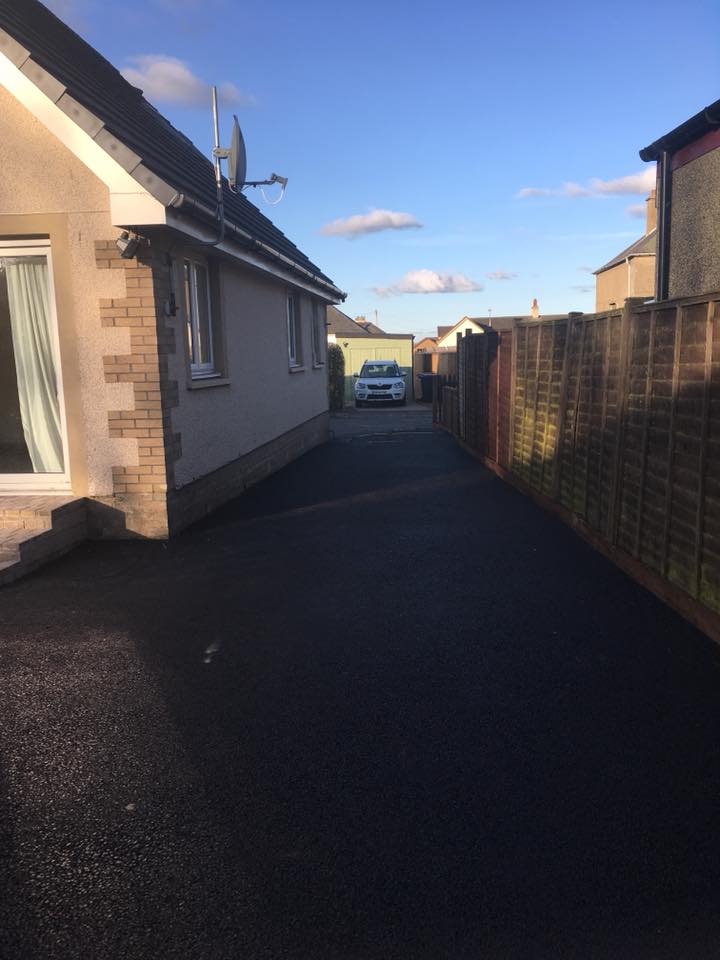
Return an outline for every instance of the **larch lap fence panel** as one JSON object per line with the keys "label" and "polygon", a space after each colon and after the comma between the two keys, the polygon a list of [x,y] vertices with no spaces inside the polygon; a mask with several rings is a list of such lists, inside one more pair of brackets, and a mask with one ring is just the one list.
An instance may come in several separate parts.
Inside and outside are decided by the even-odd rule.
{"label": "larch lap fence panel", "polygon": [[454,433],[475,452],[484,456],[488,445],[489,409],[488,389],[491,347],[495,345],[495,334],[476,334],[458,335],[456,356],[457,364],[456,386],[438,377],[437,390],[440,399],[440,414],[435,419]]}
{"label": "larch lap fence panel", "polygon": [[591,315],[574,314],[553,321],[519,321],[511,331],[469,335],[458,341],[458,385],[455,398],[446,401],[454,410],[442,420],[470,449],[528,489],[555,503],[602,547],[619,553],[713,611],[720,612],[720,293],[698,298],[650,303],[628,300],[623,309]]}

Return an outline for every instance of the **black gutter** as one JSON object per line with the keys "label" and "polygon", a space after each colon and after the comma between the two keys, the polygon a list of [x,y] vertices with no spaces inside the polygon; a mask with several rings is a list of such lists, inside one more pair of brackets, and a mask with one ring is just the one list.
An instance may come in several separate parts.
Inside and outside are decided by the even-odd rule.
{"label": "black gutter", "polygon": [[[230,221],[225,221],[223,233],[230,233],[234,242],[239,242],[240,246],[257,253],[264,258],[282,265],[287,270],[307,279],[316,286],[331,292],[339,302],[345,301],[347,294],[335,286],[333,282],[315,274],[251,235]],[[170,203],[168,207],[207,223],[218,224],[218,212],[212,210],[196,199],[183,193],[177,193]],[[211,245],[217,245],[221,240],[213,240]]]}
{"label": "black gutter", "polygon": [[658,139],[640,151],[640,158],[646,162],[660,159],[661,155],[664,151],[672,153],[678,150],[709,132],[716,129],[720,126],[720,100],[717,100],[673,130]]}

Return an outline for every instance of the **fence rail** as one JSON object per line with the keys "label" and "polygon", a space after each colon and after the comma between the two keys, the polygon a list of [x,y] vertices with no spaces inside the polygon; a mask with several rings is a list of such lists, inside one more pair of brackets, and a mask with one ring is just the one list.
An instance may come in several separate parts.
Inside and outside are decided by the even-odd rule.
{"label": "fence rail", "polygon": [[550,321],[520,321],[509,331],[468,335],[458,340],[457,385],[439,385],[436,418],[480,456],[500,467],[527,488],[560,506],[605,542],[712,610],[720,612],[720,293],[699,298],[655,303],[627,300],[624,309],[589,315],[576,314]]}

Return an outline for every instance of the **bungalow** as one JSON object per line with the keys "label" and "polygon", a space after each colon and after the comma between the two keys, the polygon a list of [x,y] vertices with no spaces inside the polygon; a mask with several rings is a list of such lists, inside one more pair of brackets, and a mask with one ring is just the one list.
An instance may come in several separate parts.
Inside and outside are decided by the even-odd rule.
{"label": "bungalow", "polygon": [[720,290],[720,99],[640,151],[641,160],[657,162],[657,184],[658,236],[656,274],[656,299],[661,300],[698,296]]}
{"label": "bungalow", "polygon": [[453,326],[439,326],[436,347],[439,351],[456,349],[458,333],[464,335],[470,333],[483,333],[485,324],[478,318],[473,318],[465,316]]}
{"label": "bungalow", "polygon": [[345,298],[336,285],[241,194],[224,185],[225,226],[220,231],[213,164],[102,57],[37,0],[0,0],[0,409],[0,570],[17,558],[32,566],[40,555],[59,552],[84,536],[165,538],[329,436],[324,309]]}

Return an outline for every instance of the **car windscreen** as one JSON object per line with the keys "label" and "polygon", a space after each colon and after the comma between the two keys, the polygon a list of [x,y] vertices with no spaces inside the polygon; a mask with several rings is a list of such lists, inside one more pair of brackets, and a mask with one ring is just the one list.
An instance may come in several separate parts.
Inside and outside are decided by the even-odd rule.
{"label": "car windscreen", "polygon": [[398,371],[396,365],[380,364],[365,364],[362,368],[360,376],[367,378],[392,378],[398,376]]}

